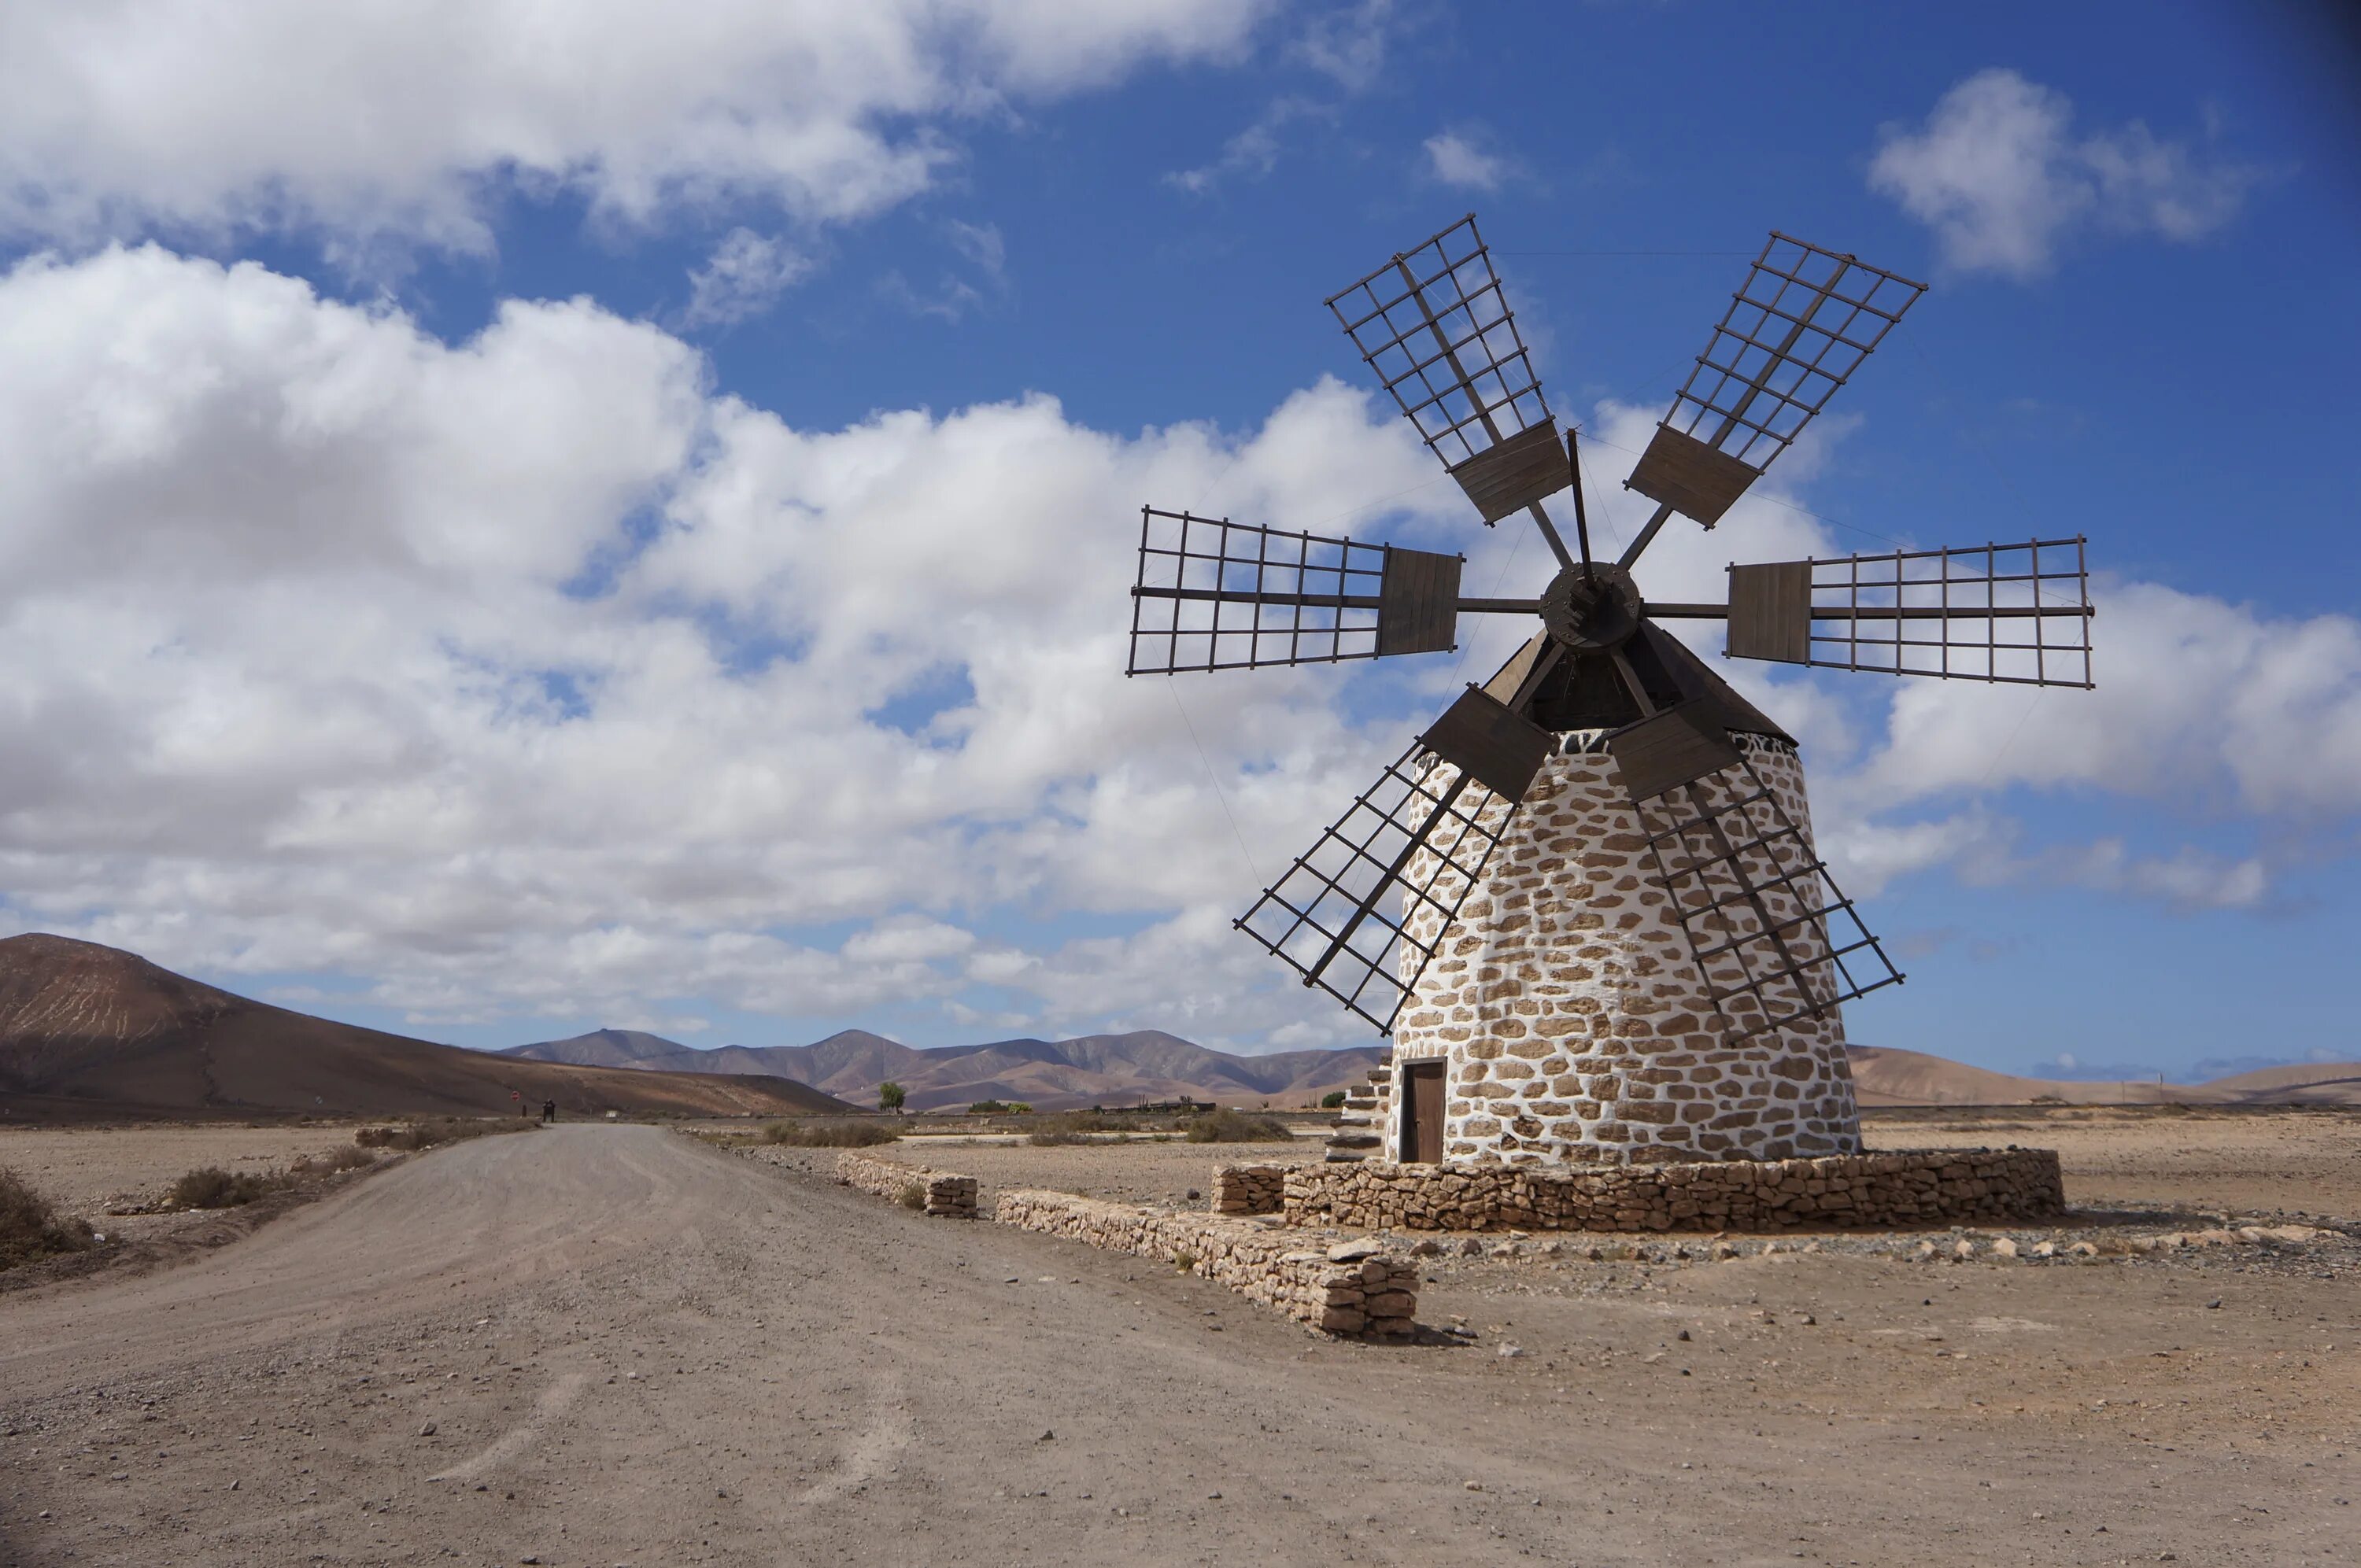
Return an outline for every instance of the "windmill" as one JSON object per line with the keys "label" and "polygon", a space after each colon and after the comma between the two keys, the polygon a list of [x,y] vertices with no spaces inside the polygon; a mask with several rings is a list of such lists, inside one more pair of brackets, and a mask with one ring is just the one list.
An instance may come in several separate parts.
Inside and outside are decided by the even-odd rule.
{"label": "windmill", "polygon": [[[1675,512],[1711,530],[1861,367],[1926,286],[1774,231],[1625,482],[1655,509],[1614,560],[1595,554],[1576,431],[1560,433],[1472,214],[1326,302],[1371,368],[1488,526],[1524,513],[1558,568],[1537,598],[1467,597],[1460,556],[1144,508],[1128,668],[1132,674],[1300,664],[1453,651],[1461,615],[1534,616],[1540,628],[1491,679],[1457,697],[1235,924],[1396,1045],[1386,1125],[1400,1158],[1661,1159],[1852,1152],[1860,1146],[1839,1007],[1902,978],[1816,852],[1794,740],[1664,628],[1671,620],[1723,620],[1727,657],[1905,675],[2088,688],[2091,608],[2081,538],[1730,565],[1724,604],[1646,600],[1633,569]],[[1543,504],[1569,491],[1572,548]]]}

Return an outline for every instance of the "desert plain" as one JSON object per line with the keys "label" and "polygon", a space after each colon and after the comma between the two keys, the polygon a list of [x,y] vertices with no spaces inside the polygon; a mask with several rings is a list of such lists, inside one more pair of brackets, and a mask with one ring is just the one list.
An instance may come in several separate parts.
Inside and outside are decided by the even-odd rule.
{"label": "desert plain", "polygon": [[[834,1183],[831,1150],[724,1147],[745,1125],[565,1124],[393,1158],[249,1231],[178,1234],[192,1216],[129,1215],[195,1160],[269,1166],[350,1139],[343,1124],[0,1131],[0,1158],[102,1228],[141,1236],[137,1255],[62,1278],[23,1269],[0,1290],[0,1563],[1297,1563],[1535,1561],[1576,1564],[2345,1563],[2361,1556],[2361,1118],[2349,1112],[2030,1107],[1872,1114],[1872,1148],[2024,1144],[2060,1149],[2074,1213],[2056,1227],[1885,1234],[1443,1237],[1422,1262],[1420,1342],[1385,1346],[1325,1339],[1172,1266],[987,1224],[928,1219]],[[1184,1205],[1221,1161],[1317,1159],[1309,1139],[1268,1146],[907,1142],[872,1151],[1019,1185]]]}

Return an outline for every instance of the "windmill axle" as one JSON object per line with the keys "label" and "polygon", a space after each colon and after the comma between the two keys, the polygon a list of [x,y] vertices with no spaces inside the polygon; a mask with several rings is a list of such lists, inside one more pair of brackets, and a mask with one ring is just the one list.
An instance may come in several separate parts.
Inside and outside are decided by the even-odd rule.
{"label": "windmill axle", "polygon": [[1541,598],[1541,615],[1553,639],[1568,649],[1583,652],[1598,652],[1620,646],[1637,631],[1644,606],[1630,573],[1620,565],[1600,564],[1587,566],[1576,566],[1561,571]]}

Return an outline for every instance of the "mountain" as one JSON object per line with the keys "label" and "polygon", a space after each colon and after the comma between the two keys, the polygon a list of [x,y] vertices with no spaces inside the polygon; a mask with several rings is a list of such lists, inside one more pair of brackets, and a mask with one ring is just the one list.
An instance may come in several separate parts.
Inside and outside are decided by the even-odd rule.
{"label": "mountain", "polygon": [[[1046,1110],[1185,1098],[1225,1104],[1297,1106],[1362,1081],[1381,1057],[1377,1047],[1237,1057],[1154,1030],[1049,1041],[1027,1037],[968,1046],[915,1048],[865,1031],[848,1030],[809,1046],[699,1049],[633,1030],[602,1030],[571,1039],[511,1047],[505,1056],[549,1061],[597,1060],[648,1070],[737,1075],[773,1074],[818,1088],[861,1106],[872,1105],[882,1078],[903,1083],[912,1110],[959,1110],[978,1100],[1022,1101]],[[2114,1103],[2127,1098],[2125,1087],[2113,1082],[2042,1080],[1982,1069],[1927,1054],[1887,1047],[1849,1047],[1860,1102],[1867,1108],[1939,1104],[2027,1104],[2038,1098],[2078,1103]],[[2162,1097],[2185,1103],[2288,1102],[2361,1103],[2361,1064],[2317,1064],[2271,1069],[2200,1085],[2166,1085]],[[2134,1083],[2127,1093],[2134,1102],[2156,1100],[2156,1089]]]}
{"label": "mountain", "polygon": [[2043,1080],[1995,1072],[1910,1050],[1849,1046],[1859,1101],[1865,1107],[1940,1104],[1980,1105],[2026,1104],[2040,1098],[2079,1104],[2154,1103],[2160,1100],[2186,1104],[2361,1104],[2361,1063],[2303,1064],[2272,1068],[2194,1084],[2157,1084],[2153,1081]]}
{"label": "mountain", "polygon": [[325,1020],[236,996],[112,948],[41,933],[0,939],[0,1121],[268,1114],[506,1113],[517,1103],[557,1100],[563,1113],[676,1112],[702,1115],[849,1110],[804,1084],[776,1077],[722,1080],[702,1073],[630,1070],[609,1066],[511,1059]]}
{"label": "mountain", "polygon": [[600,1060],[646,1070],[780,1075],[862,1105],[873,1104],[881,1079],[902,1083],[911,1110],[961,1110],[979,1100],[1021,1101],[1047,1110],[1185,1098],[1227,1104],[1301,1105],[1364,1080],[1381,1054],[1376,1047],[1299,1051],[1248,1058],[1213,1050],[1159,1030],[1093,1036],[1056,1042],[1027,1037],[969,1046],[916,1048],[866,1031],[847,1030],[808,1046],[700,1049],[632,1031],[603,1030],[568,1039],[511,1047],[503,1056],[545,1061]]}

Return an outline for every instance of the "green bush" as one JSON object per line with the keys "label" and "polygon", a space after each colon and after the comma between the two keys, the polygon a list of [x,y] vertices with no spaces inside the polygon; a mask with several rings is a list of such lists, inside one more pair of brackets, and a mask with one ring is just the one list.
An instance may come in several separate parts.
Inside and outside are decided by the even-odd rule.
{"label": "green bush", "polygon": [[822,1147],[853,1147],[871,1146],[895,1142],[899,1135],[894,1127],[875,1122],[841,1120],[830,1121],[785,1120],[769,1123],[762,1129],[763,1141],[774,1145]]}
{"label": "green bush", "polygon": [[1252,1115],[1225,1108],[1191,1120],[1185,1130],[1186,1140],[1191,1143],[1251,1143],[1289,1141],[1291,1135],[1282,1123],[1269,1117]]}
{"label": "green bush", "polygon": [[972,1102],[968,1108],[968,1114],[983,1114],[1003,1113],[1008,1112],[1010,1108],[1007,1104],[997,1100],[989,1099]]}
{"label": "green bush", "polygon": [[10,1267],[51,1255],[83,1250],[93,1245],[92,1228],[82,1220],[60,1215],[51,1202],[12,1170],[0,1166],[0,1268]]}
{"label": "green bush", "polygon": [[1345,1105],[1347,1096],[1345,1091],[1334,1091],[1324,1095],[1318,1102],[1322,1109],[1339,1109]]}
{"label": "green bush", "polygon": [[257,1201],[282,1183],[271,1177],[245,1173],[231,1173],[214,1166],[192,1169],[176,1181],[170,1196],[172,1202],[181,1208],[218,1209],[243,1205]]}

